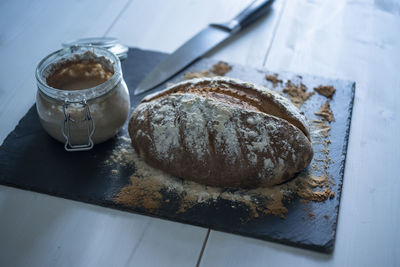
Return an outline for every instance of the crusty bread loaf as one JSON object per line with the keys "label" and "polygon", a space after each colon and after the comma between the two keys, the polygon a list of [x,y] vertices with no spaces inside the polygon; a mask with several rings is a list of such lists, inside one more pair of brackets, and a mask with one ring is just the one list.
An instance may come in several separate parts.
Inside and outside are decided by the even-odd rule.
{"label": "crusty bread loaf", "polygon": [[295,174],[308,166],[313,156],[313,151],[304,116],[285,98],[276,93],[253,84],[232,79],[220,78],[206,78],[184,81],[156,94],[146,97],[134,111],[129,124],[129,131],[133,147],[147,163],[175,176],[212,186],[244,188],[265,187],[281,183],[291,178]]}

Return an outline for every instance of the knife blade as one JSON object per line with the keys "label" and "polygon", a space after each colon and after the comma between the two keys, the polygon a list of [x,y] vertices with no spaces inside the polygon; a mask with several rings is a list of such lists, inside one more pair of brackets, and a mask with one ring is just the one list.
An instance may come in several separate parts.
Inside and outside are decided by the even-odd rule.
{"label": "knife blade", "polygon": [[154,88],[167,80],[192,63],[216,46],[252,23],[266,13],[274,0],[255,0],[235,17],[231,20],[225,23],[217,24],[211,24],[207,27],[198,33],[162,61],[143,79],[135,90],[133,95],[138,95]]}

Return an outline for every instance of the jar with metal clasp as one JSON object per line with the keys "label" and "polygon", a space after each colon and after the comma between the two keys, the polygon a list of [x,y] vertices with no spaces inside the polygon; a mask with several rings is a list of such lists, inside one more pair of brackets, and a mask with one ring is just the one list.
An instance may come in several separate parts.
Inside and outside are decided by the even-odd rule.
{"label": "jar with metal clasp", "polygon": [[120,61],[116,55],[106,49],[92,46],[70,46],[50,54],[41,61],[36,70],[36,77],[38,89],[36,99],[36,107],[42,126],[48,134],[57,140],[64,143],[66,151],[78,151],[91,149],[94,145],[105,141],[111,138],[122,128],[128,117],[130,109],[130,100],[128,88],[123,78]]}

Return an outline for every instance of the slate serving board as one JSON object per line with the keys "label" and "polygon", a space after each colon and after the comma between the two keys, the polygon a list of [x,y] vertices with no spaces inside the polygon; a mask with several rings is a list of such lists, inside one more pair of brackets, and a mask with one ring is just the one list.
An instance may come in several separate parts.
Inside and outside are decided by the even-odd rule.
{"label": "slate serving board", "polygon": [[[182,214],[174,212],[173,197],[169,205],[163,205],[155,211],[149,211],[139,207],[127,207],[114,203],[113,198],[129,181],[129,176],[133,170],[121,167],[117,176],[109,177],[113,166],[101,164],[111,155],[113,149],[118,145],[119,139],[115,138],[95,147],[91,151],[75,153],[65,151],[62,144],[54,140],[45,133],[39,122],[35,105],[31,108],[5,140],[0,148],[0,183],[6,185],[48,194],[65,198],[157,217],[219,230],[324,252],[329,252],[333,250],[344,168],[355,88],[355,83],[350,81],[334,80],[306,75],[300,76],[290,73],[279,73],[280,79],[301,80],[309,89],[319,85],[333,85],[337,90],[331,103],[331,108],[335,116],[335,121],[331,123],[330,138],[331,142],[329,155],[332,161],[327,170],[333,179],[332,189],[335,193],[335,198],[321,203],[311,203],[305,204],[299,201],[294,201],[287,206],[289,211],[285,219],[269,215],[244,222],[240,220],[248,211],[244,209],[232,209],[230,201],[220,200],[215,206],[197,205]],[[122,64],[124,78],[131,92],[132,109],[137,106],[143,95],[133,97],[133,91],[136,86],[153,67],[167,55],[162,53],[131,48],[127,58]],[[266,70],[258,70],[234,64],[233,69],[226,76],[253,82],[271,87],[271,83],[265,80]],[[313,113],[308,114],[306,110],[314,110],[325,101],[324,97],[316,94],[304,106],[306,117],[316,117]],[[217,62],[209,59],[202,59],[191,66],[184,72],[206,70]],[[171,79],[173,81],[181,80],[183,72]],[[311,210],[314,215],[312,219],[304,219]],[[127,126],[125,126],[119,135],[127,135]],[[151,93],[166,87],[162,85],[147,93]],[[316,144],[314,150],[321,150],[321,145]]]}

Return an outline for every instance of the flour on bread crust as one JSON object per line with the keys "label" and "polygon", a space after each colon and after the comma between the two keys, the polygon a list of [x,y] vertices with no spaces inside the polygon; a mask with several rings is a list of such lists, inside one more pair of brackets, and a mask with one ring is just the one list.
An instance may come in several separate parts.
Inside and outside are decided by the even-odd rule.
{"label": "flour on bread crust", "polygon": [[[216,78],[210,79],[203,78],[186,81],[175,85],[159,93],[146,97],[135,110],[130,121],[129,130],[133,145],[142,157],[151,165],[179,177],[214,186],[239,187],[252,187],[269,186],[283,182],[308,165],[312,158],[313,153],[304,117],[299,112],[288,100],[269,90],[255,85],[237,80],[224,78]],[[266,97],[269,104],[274,103],[275,113],[284,114],[288,120],[260,111],[266,104],[255,104],[254,108],[233,102],[229,103],[231,96],[226,95],[227,100],[215,97],[229,93],[244,99],[254,98],[253,91],[261,98]],[[239,89],[250,90],[244,97]],[[301,127],[296,126],[289,121],[294,122]]]}

